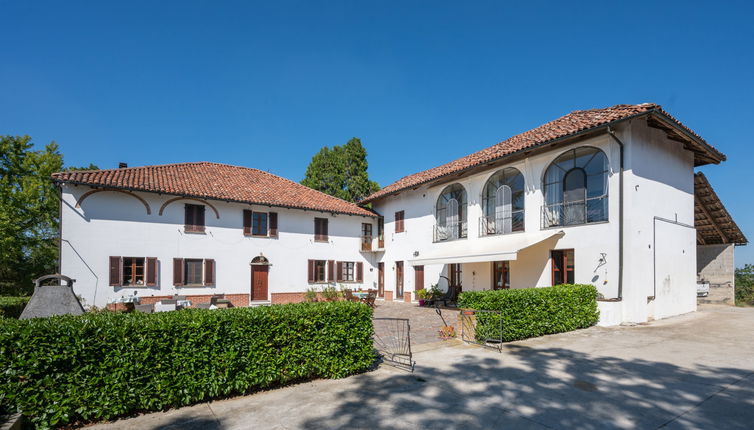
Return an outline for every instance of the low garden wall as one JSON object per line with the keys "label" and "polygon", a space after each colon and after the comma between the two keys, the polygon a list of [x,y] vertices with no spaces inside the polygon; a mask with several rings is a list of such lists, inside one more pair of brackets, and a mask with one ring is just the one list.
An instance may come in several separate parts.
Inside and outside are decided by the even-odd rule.
{"label": "low garden wall", "polygon": [[[458,303],[460,308],[500,311],[502,315],[502,341],[511,341],[550,334],[570,331],[595,325],[599,320],[599,312],[597,308],[597,289],[591,285],[560,285],[553,287],[497,290],[473,291],[461,293]],[[478,316],[476,324],[477,334],[499,332],[499,318],[490,316]]]}
{"label": "low garden wall", "polygon": [[330,302],[216,310],[193,309],[153,314],[105,312],[27,320],[2,319],[0,327],[0,409],[19,410],[38,427],[50,427],[106,420],[143,411],[155,411],[315,378],[338,378],[368,369],[373,363],[371,308],[363,304],[348,302]]}

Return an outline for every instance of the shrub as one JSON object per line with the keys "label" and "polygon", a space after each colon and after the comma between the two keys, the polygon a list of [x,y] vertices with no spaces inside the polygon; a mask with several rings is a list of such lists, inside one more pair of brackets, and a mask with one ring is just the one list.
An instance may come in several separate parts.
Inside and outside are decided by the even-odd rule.
{"label": "shrub", "polygon": [[0,317],[13,318],[18,318],[22,312],[26,305],[30,299],[30,297],[8,297],[0,296]]}
{"label": "shrub", "polygon": [[307,288],[304,294],[304,300],[307,302],[316,302],[317,300],[318,294],[317,290],[313,287],[309,287],[311,288]]}
{"label": "shrub", "polygon": [[[475,291],[463,292],[459,298],[459,307],[480,310],[502,311],[502,341],[510,341],[545,335],[570,331],[591,326],[599,321],[599,312],[597,308],[597,289],[591,285],[563,285],[549,288],[535,288],[500,290]],[[477,335],[483,337],[499,337],[499,319],[479,314],[477,318]]]}
{"label": "shrub", "polygon": [[363,304],[348,302],[307,303],[221,310],[187,310],[157,314],[113,312],[23,320],[4,320],[0,326],[0,401],[11,410],[21,410],[38,428],[110,419],[140,411],[155,411],[315,378],[338,378],[368,369],[373,362],[371,309]]}
{"label": "shrub", "polygon": [[754,305],[754,265],[747,264],[742,268],[737,268],[735,271],[735,301],[737,305]]}
{"label": "shrub", "polygon": [[322,294],[323,298],[327,301],[337,301],[341,296],[341,292],[334,286],[329,285],[322,288]]}

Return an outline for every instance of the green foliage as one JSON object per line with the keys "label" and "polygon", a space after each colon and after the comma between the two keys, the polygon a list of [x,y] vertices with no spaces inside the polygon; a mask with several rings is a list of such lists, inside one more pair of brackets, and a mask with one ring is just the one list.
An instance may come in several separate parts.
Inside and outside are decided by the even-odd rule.
{"label": "green foliage", "polygon": [[[5,295],[30,294],[33,288],[32,280],[40,276],[55,272],[58,252],[57,236],[59,221],[59,213],[57,191],[50,178],[52,173],[63,170],[63,158],[54,142],[39,150],[35,150],[29,136],[0,136],[0,294]],[[86,170],[98,169],[95,165],[90,164]],[[70,166],[67,170],[82,170]]]}
{"label": "green foliage", "polygon": [[335,286],[327,285],[322,288],[322,295],[325,300],[330,301],[336,301],[342,296],[341,293]]}
{"label": "green foliage", "polygon": [[18,318],[22,312],[26,305],[30,299],[30,297],[24,297],[0,296],[0,317],[13,318]]}
{"label": "green foliage", "polygon": [[[493,310],[502,312],[503,341],[510,341],[545,335],[570,331],[591,326],[599,321],[599,312],[597,308],[597,289],[591,285],[563,285],[549,288],[535,288],[462,292],[459,298],[459,307],[480,310]],[[499,325],[499,319],[479,314],[477,318],[477,336],[499,338]]]}
{"label": "green foliage", "polygon": [[735,300],[737,305],[754,305],[754,265],[750,264],[746,264],[743,268],[737,268],[735,271]]}
{"label": "green foliage", "polygon": [[335,146],[331,149],[325,146],[315,155],[307,168],[305,176],[301,183],[306,186],[333,196],[352,202],[356,202],[379,190],[379,186],[376,182],[369,180],[367,171],[368,167],[366,151],[359,138],[353,138],[342,146]]}
{"label": "green foliage", "polygon": [[304,300],[307,302],[315,302],[317,301],[318,293],[317,289],[313,287],[309,287],[311,288],[307,288],[304,294]]}
{"label": "green foliage", "polygon": [[420,300],[425,300],[431,297],[431,294],[429,290],[425,289],[420,289],[422,290],[418,290],[414,293],[416,294],[416,298]]}
{"label": "green foliage", "polygon": [[111,419],[141,411],[156,411],[316,378],[339,378],[368,369],[373,363],[371,308],[363,304],[348,302],[307,303],[221,310],[187,310],[156,314],[107,312],[26,320],[4,319],[0,325],[0,400],[9,410],[20,410],[38,427],[51,427]]}

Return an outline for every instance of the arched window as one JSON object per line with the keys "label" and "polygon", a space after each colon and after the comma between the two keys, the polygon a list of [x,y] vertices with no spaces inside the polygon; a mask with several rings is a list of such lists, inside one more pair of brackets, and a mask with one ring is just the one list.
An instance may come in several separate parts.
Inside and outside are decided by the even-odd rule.
{"label": "arched window", "polygon": [[604,221],[608,221],[608,162],[605,153],[595,147],[580,147],[565,152],[553,161],[547,169],[544,176],[544,189],[545,205],[542,218],[544,228],[565,225],[573,225]]}
{"label": "arched window", "polygon": [[454,184],[445,188],[438,198],[436,205],[436,218],[437,224],[435,229],[434,241],[440,241],[449,240],[467,237],[467,230],[466,226],[467,216],[467,197],[465,189],[459,184]]}
{"label": "arched window", "polygon": [[482,203],[484,215],[480,222],[480,235],[504,234],[524,230],[524,205],[525,195],[523,175],[516,168],[505,168],[492,175],[485,184],[482,195]]}

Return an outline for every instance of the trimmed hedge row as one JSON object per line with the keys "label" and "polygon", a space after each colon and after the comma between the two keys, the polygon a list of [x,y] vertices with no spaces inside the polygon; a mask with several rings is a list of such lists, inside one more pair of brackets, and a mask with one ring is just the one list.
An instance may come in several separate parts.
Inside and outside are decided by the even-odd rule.
{"label": "trimmed hedge row", "polygon": [[[462,292],[459,298],[459,307],[480,310],[493,310],[502,312],[502,323],[503,341],[510,341],[545,335],[570,331],[591,326],[599,322],[599,312],[597,308],[597,289],[592,285],[560,285],[556,287],[476,291]],[[499,337],[499,319],[486,317],[480,313],[477,317],[477,337]]]}
{"label": "trimmed hedge row", "polygon": [[9,410],[19,410],[39,428],[111,419],[141,411],[155,411],[315,378],[338,378],[368,369],[375,361],[372,346],[372,309],[363,304],[348,302],[310,303],[221,310],[188,310],[155,314],[106,312],[25,320],[4,320],[0,324],[0,400]]}
{"label": "trimmed hedge row", "polygon": [[18,318],[21,314],[26,305],[29,301],[31,297],[0,296],[0,317],[13,318]]}

